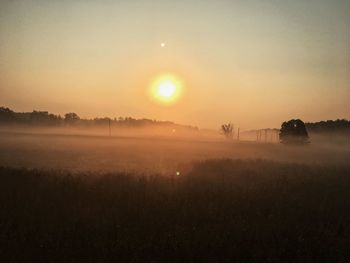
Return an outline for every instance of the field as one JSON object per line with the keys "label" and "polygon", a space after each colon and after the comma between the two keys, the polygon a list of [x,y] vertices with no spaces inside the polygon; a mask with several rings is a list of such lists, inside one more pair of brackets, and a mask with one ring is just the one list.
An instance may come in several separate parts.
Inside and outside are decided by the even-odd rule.
{"label": "field", "polygon": [[43,134],[2,132],[0,140],[0,244],[0,257],[3,262],[348,262],[350,241],[350,168],[349,164],[350,150],[347,141],[329,140],[319,137],[308,146],[286,146],[272,143],[230,142],[221,139],[117,136],[111,138],[97,135],[59,134],[49,133]]}
{"label": "field", "polygon": [[100,133],[84,133],[80,131],[51,131],[17,132],[0,130],[0,165],[4,166],[33,168],[56,169],[74,171],[103,171],[122,171],[144,173],[150,173],[173,174],[180,169],[187,171],[193,161],[217,158],[250,159],[263,159],[296,163],[346,165],[350,160],[350,142],[348,138],[327,137],[313,136],[312,143],[304,147],[298,146],[288,146],[275,143],[257,143],[253,141],[230,142],[221,137],[188,135],[175,137],[167,136],[152,136],[143,132],[128,135],[124,133],[117,136],[109,137]]}

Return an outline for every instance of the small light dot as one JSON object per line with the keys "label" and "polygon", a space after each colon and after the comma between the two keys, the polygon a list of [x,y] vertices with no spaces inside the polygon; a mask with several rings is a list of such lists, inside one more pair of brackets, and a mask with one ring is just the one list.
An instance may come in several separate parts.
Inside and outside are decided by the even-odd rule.
{"label": "small light dot", "polygon": [[180,174],[179,170],[178,172],[177,170],[176,175],[179,176]]}
{"label": "small light dot", "polygon": [[165,43],[161,43],[161,47],[165,47]]}

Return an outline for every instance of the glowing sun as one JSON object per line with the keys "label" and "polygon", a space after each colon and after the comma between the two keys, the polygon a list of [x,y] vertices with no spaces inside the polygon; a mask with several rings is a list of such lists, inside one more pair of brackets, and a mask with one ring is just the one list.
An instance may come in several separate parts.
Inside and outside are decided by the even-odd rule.
{"label": "glowing sun", "polygon": [[151,97],[157,101],[157,102],[161,102],[167,104],[171,104],[175,102],[180,98],[182,90],[182,85],[180,80],[176,77],[172,75],[166,74],[168,75],[163,75],[155,79],[151,86]]}

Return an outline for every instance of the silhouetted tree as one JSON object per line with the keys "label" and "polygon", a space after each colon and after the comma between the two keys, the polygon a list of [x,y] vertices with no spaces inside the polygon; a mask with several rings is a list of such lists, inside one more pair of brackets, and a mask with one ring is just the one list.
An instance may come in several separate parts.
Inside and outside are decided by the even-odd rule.
{"label": "silhouetted tree", "polygon": [[[36,111],[34,110],[33,112],[29,113],[29,121],[30,123],[34,123],[42,125],[55,125],[59,124],[61,120],[60,116],[54,115],[55,114],[50,114],[46,111]],[[20,113],[21,115],[25,115],[27,113]]]}
{"label": "silhouetted tree", "polygon": [[69,113],[65,114],[65,122],[72,124],[70,123],[76,123],[79,119],[80,121],[80,117],[75,113]]}
{"label": "silhouetted tree", "polygon": [[349,133],[350,131],[350,121],[345,119],[339,119],[335,120],[331,120],[323,121],[312,123],[305,123],[306,127],[307,127],[308,131],[318,133],[336,133],[340,132],[345,133]]}
{"label": "silhouetted tree", "polygon": [[0,121],[3,122],[9,122],[14,120],[15,118],[15,114],[12,110],[8,109],[10,108],[0,107]]}
{"label": "silhouetted tree", "polygon": [[112,119],[107,117],[102,118],[88,119],[83,119],[79,117],[76,113],[69,113],[65,114],[63,119],[60,115],[52,114],[46,111],[37,111],[35,110],[31,112],[15,112],[8,108],[4,107],[0,107],[0,125],[5,124],[14,123],[12,124],[38,125],[42,126],[43,125],[56,125],[58,126],[63,124],[74,125],[78,125],[84,127],[92,127],[96,125],[112,125],[122,127],[139,127],[143,126],[156,127],[165,127],[166,129],[187,130],[198,131],[198,128],[192,126],[176,124],[172,122],[168,121],[160,121],[148,119],[137,119],[130,117],[121,117]]}
{"label": "silhouetted tree", "polygon": [[299,119],[293,119],[286,122],[283,122],[280,131],[279,136],[281,143],[307,143],[309,140],[308,132],[307,131],[304,122]]}
{"label": "silhouetted tree", "polygon": [[102,118],[94,118],[94,124],[99,125],[108,125],[112,120],[110,118],[106,117]]}
{"label": "silhouetted tree", "polygon": [[221,130],[224,135],[227,139],[232,139],[234,134],[233,129],[234,131],[234,125],[231,123],[227,123],[229,124],[224,124],[221,126]]}

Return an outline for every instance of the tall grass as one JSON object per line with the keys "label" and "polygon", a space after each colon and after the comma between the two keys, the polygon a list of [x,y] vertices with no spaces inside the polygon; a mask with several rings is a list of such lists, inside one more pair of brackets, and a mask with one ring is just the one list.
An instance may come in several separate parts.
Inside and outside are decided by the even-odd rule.
{"label": "tall grass", "polygon": [[52,171],[0,168],[0,261],[6,262],[285,262],[348,262],[350,242],[350,167],[312,166],[265,161],[233,160],[209,160],[195,164],[189,173],[178,176],[147,176],[120,173],[100,174],[86,173],[72,174],[62,171]]}

